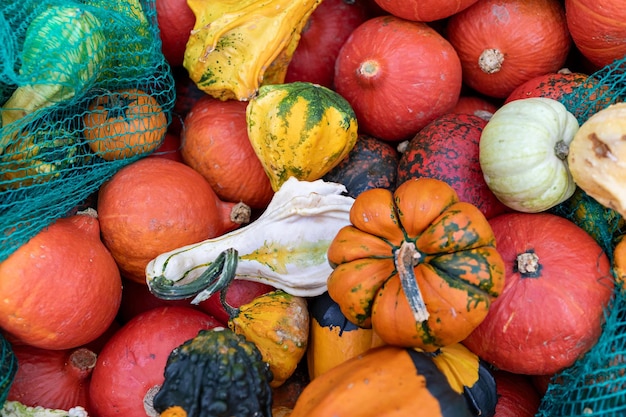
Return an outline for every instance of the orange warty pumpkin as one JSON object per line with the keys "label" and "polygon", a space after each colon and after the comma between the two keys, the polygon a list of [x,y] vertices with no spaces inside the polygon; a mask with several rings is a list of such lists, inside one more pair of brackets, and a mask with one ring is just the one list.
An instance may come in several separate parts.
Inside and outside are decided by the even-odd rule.
{"label": "orange warty pumpkin", "polygon": [[196,102],[185,118],[181,140],[181,152],[184,162],[204,176],[220,199],[225,201],[242,202],[253,208],[265,208],[274,194],[268,177],[248,138],[246,116],[247,102],[234,100],[221,101],[207,95]]}
{"label": "orange warty pumpkin", "polygon": [[626,8],[623,0],[565,0],[566,19],[570,33],[577,48],[597,69],[610,64],[615,60],[623,58],[626,54]]}
{"label": "orange warty pumpkin", "polygon": [[0,264],[0,292],[2,299],[0,306],[0,327],[22,342],[41,349],[70,349],[91,342],[105,332],[114,319],[121,301],[122,285],[119,270],[113,258],[100,239],[99,219],[94,215],[80,213],[73,216],[59,219],[19,248]]}
{"label": "orange warty pumpkin", "polygon": [[463,80],[468,86],[481,93],[494,98],[505,98],[511,91],[522,83],[536,76],[559,70],[563,65],[569,53],[571,41],[565,17],[565,11],[559,0],[481,0],[450,18],[447,24],[447,37],[457,52],[463,68]]}
{"label": "orange warty pumpkin", "polygon": [[196,171],[183,163],[163,158],[144,158],[124,167],[99,189],[97,206],[102,230],[103,243],[108,247],[125,277],[145,284],[145,269],[148,262],[163,252],[218,236],[237,227],[248,220],[250,216],[238,221],[234,209],[240,205],[220,200],[206,180]]}
{"label": "orange warty pumpkin", "polygon": [[362,327],[372,327],[383,342],[394,345],[420,348],[428,352],[461,341],[477,327],[485,317],[494,298],[498,296],[504,285],[504,262],[496,249],[494,235],[488,222],[478,208],[469,203],[461,202],[453,188],[443,181],[430,178],[410,179],[400,185],[393,194],[387,189],[373,189],[365,191],[356,198],[350,213],[351,224],[341,229],[329,246],[328,259],[335,268],[328,279],[328,293],[339,305],[344,315],[352,322]]}

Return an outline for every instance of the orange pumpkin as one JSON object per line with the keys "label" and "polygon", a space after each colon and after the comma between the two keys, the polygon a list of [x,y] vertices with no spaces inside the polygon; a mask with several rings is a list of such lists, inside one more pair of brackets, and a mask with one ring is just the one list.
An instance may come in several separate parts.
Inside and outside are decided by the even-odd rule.
{"label": "orange pumpkin", "polygon": [[125,89],[111,92],[105,95],[97,96],[90,104],[87,112],[83,118],[84,127],[83,134],[93,152],[105,160],[112,160],[126,158],[150,152],[159,146],[166,132],[168,123],[166,115],[156,99],[143,91],[136,89]]}
{"label": "orange pumpkin", "polygon": [[236,211],[241,205],[220,200],[207,182],[199,173],[183,163],[163,158],[145,158],[125,166],[100,188],[97,207],[101,224],[103,241],[114,257],[124,277],[146,284],[145,269],[149,261],[162,253],[185,245],[199,242],[209,238],[216,237],[239,226],[249,220],[249,214],[238,220]]}
{"label": "orange pumpkin", "polygon": [[477,207],[469,203],[461,202],[453,188],[443,181],[425,177],[406,181],[400,185],[393,194],[387,189],[371,189],[360,194],[355,200],[350,213],[351,224],[341,229],[329,246],[328,259],[335,268],[328,279],[328,294],[336,301],[347,319],[360,326],[373,329],[383,342],[394,345],[420,348],[428,352],[461,341],[477,327],[486,316],[493,299],[498,296],[504,285],[504,262],[495,247],[495,239],[489,223]]}
{"label": "orange pumpkin", "polygon": [[558,70],[563,66],[570,50],[571,40],[567,26],[564,9],[559,0],[481,0],[450,18],[447,24],[447,37],[457,52],[462,64],[464,82],[473,89],[488,96],[496,98],[504,98],[519,85],[533,77]]}
{"label": "orange pumpkin", "polygon": [[577,48],[597,69],[610,64],[615,60],[623,59],[626,54],[626,11],[623,0],[565,0],[565,6],[567,22],[570,33]]}
{"label": "orange pumpkin", "polygon": [[267,175],[248,138],[246,116],[247,102],[232,100],[222,101],[207,95],[196,102],[185,118],[181,141],[181,152],[183,161],[203,175],[210,184],[220,199],[227,201],[241,201],[253,208],[261,209],[266,207],[274,193]]}
{"label": "orange pumpkin", "polygon": [[81,214],[59,219],[19,248],[0,264],[0,292],[2,299],[0,306],[0,327],[22,342],[43,349],[70,349],[93,341],[107,330],[113,321],[121,301],[122,285],[119,271],[113,258],[100,239],[99,220],[95,215]]}

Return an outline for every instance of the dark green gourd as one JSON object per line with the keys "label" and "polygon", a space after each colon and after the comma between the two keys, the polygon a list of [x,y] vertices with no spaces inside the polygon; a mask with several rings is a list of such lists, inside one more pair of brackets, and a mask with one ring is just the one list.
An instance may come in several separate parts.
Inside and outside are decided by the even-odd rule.
{"label": "dark green gourd", "polygon": [[171,352],[165,367],[165,380],[153,401],[154,409],[160,413],[162,417],[175,416],[198,417],[271,417],[272,393],[270,384],[272,377],[268,364],[262,360],[261,354],[255,345],[247,341],[244,337],[224,328],[217,328],[209,330],[201,330],[196,337],[185,342]]}

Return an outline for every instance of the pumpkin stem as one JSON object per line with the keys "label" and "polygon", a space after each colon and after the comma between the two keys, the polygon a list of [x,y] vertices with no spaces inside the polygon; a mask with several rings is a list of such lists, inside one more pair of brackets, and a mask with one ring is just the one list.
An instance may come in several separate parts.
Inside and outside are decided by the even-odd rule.
{"label": "pumpkin stem", "polygon": [[414,266],[418,264],[421,257],[421,255],[417,250],[415,243],[408,241],[404,241],[394,255],[394,261],[401,283],[403,289],[416,321],[420,323],[426,321],[429,317],[429,313],[427,309],[417,282],[414,271]]}
{"label": "pumpkin stem", "polygon": [[229,248],[219,254],[216,258],[201,275],[190,281],[180,284],[178,283],[185,280],[177,281],[173,281],[166,278],[163,275],[156,277],[148,282],[149,289],[156,297],[167,300],[176,300],[188,298],[195,296],[191,303],[197,304],[205,300],[215,293],[225,288],[231,283],[235,276],[236,268],[238,261],[238,252],[233,248]]}
{"label": "pumpkin stem", "polygon": [[569,145],[562,140],[559,140],[555,145],[555,154],[558,158],[562,160],[566,160],[569,152]]}
{"label": "pumpkin stem", "polygon": [[517,263],[517,271],[523,276],[537,276],[540,268],[539,259],[536,253],[530,251],[519,254],[516,259]]}
{"label": "pumpkin stem", "polygon": [[360,64],[357,70],[357,74],[360,80],[362,80],[365,82],[370,83],[376,79],[380,76],[380,66],[378,61],[369,59],[365,61]]}
{"label": "pumpkin stem", "polygon": [[504,59],[504,54],[497,49],[490,48],[492,49],[486,49],[480,54],[478,62],[479,66],[482,71],[488,74],[492,74],[497,72],[501,69]]}

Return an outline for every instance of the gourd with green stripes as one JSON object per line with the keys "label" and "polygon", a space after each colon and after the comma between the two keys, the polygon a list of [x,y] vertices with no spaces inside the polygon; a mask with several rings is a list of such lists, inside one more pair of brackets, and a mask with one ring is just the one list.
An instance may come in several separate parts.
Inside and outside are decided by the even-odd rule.
{"label": "gourd with green stripes", "polygon": [[246,112],[249,139],[269,178],[273,189],[277,190],[290,177],[308,181],[319,179],[346,158],[356,142],[358,125],[354,111],[348,102],[337,93],[325,87],[307,82],[292,82],[294,83],[261,86],[259,94],[249,102]]}

